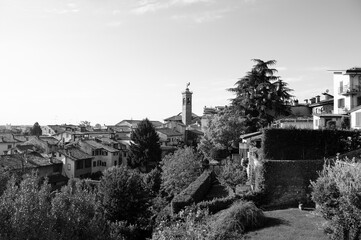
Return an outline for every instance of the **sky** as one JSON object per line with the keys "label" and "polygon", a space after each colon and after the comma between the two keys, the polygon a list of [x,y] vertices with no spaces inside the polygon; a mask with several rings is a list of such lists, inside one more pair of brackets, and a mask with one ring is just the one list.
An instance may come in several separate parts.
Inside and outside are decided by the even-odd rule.
{"label": "sky", "polygon": [[250,59],[276,60],[277,74],[294,90],[292,94],[301,102],[328,90],[333,93],[332,72],[326,70],[345,69],[361,65],[361,0],[141,0],[0,0],[0,100],[0,125],[9,124],[15,125],[39,123],[40,125],[55,124],[77,124],[83,121],[90,121],[92,125],[99,124],[113,125],[125,119],[148,119],[162,121],[166,118],[180,113],[182,108],[181,94],[189,81],[193,95],[193,113],[202,115],[204,106],[210,107],[229,105],[229,100],[235,96],[226,90],[234,86],[235,82],[249,71],[254,64]]}

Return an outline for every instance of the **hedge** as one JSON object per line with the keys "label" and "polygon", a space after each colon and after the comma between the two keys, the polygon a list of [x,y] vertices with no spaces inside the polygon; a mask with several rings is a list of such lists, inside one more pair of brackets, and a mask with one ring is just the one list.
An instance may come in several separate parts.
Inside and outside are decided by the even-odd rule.
{"label": "hedge", "polygon": [[[318,172],[323,170],[324,160],[278,160],[280,161],[272,160],[263,162],[264,194],[264,203],[270,207],[296,207],[300,201],[305,204],[310,201],[309,197],[311,192],[310,181],[315,181],[318,177]],[[264,207],[267,207],[263,204]]]}
{"label": "hedge", "polygon": [[355,131],[335,130],[322,130],[300,129],[279,129],[272,128],[268,129],[265,129],[262,140],[262,151],[261,149],[262,158],[268,160],[312,160],[321,159],[334,156],[338,153],[342,153],[356,149],[361,145],[360,133]]}
{"label": "hedge", "polygon": [[172,212],[173,214],[178,212],[183,208],[192,204],[193,203],[197,203],[201,201],[208,192],[211,187],[212,183],[212,182],[215,178],[215,175],[213,171],[207,170],[193,182],[185,189],[180,193],[174,197],[171,203]]}

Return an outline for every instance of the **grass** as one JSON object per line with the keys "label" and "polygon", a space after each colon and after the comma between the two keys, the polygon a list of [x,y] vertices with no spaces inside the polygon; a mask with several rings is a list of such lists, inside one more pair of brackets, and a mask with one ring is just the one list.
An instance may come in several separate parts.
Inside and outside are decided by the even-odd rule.
{"label": "grass", "polygon": [[323,231],[322,225],[326,222],[322,217],[317,215],[312,211],[301,211],[298,209],[287,209],[285,210],[279,210],[264,212],[266,218],[264,227],[260,229],[245,234],[243,239],[262,240],[291,240],[328,240],[327,235]]}

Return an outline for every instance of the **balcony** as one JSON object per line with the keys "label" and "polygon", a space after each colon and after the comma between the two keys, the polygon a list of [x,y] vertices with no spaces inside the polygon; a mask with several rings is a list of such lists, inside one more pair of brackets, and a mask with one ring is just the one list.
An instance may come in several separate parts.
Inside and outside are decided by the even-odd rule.
{"label": "balcony", "polygon": [[338,93],[345,96],[349,95],[353,95],[361,92],[361,86],[359,85],[358,85],[351,87],[349,85],[345,85],[340,87],[339,86]]}

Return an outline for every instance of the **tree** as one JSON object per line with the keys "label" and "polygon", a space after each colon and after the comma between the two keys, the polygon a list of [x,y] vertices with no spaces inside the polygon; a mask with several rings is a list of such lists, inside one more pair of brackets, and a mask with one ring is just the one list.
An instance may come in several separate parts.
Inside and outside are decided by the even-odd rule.
{"label": "tree", "polygon": [[130,169],[124,166],[117,167],[113,167],[106,170],[100,182],[99,189],[100,204],[106,218],[112,222],[121,221],[126,221],[130,224],[136,224],[142,228],[144,228],[148,225],[150,214],[148,210],[150,202],[150,191],[146,185],[141,174],[136,170]]}
{"label": "tree", "polygon": [[67,186],[63,187],[60,192],[57,192],[52,200],[51,216],[53,217],[55,224],[52,232],[57,232],[57,239],[72,239],[76,240],[87,239],[109,239],[110,235],[108,231],[108,227],[105,219],[100,211],[100,204],[97,199],[96,190],[83,180],[80,181],[70,180]]}
{"label": "tree", "polygon": [[239,140],[239,136],[245,132],[245,118],[235,115],[231,110],[226,110],[219,113],[209,120],[208,125],[204,135],[201,140],[198,149],[202,151],[205,156],[213,158],[216,150],[219,153],[224,152],[228,152],[228,150],[233,148],[238,147]]}
{"label": "tree", "polygon": [[256,63],[253,67],[245,76],[235,83],[236,87],[228,89],[228,90],[236,94],[236,96],[231,103],[233,111],[246,117],[246,125],[247,127],[246,132],[253,132],[271,123],[276,117],[284,115],[289,115],[290,109],[287,103],[291,96],[289,92],[293,90],[288,88],[286,83],[280,79],[280,77],[274,75],[277,71],[276,69],[268,67],[275,64],[276,60],[271,60],[265,62],[259,59],[252,59]]}
{"label": "tree", "polygon": [[88,121],[81,121],[79,124],[80,127],[90,127],[91,125],[92,124]]}
{"label": "tree", "polygon": [[52,230],[54,223],[49,213],[51,208],[51,187],[46,181],[42,184],[40,184],[35,172],[30,175],[26,176],[19,186],[16,182],[14,177],[10,179],[7,185],[7,188],[0,199],[0,239],[52,239],[56,238]]}
{"label": "tree", "polygon": [[139,123],[137,128],[134,131],[131,136],[131,140],[133,141],[130,146],[130,153],[128,159],[128,165],[133,168],[137,168],[143,171],[148,172],[150,167],[155,167],[160,162],[161,158],[161,150],[159,141],[160,141],[159,137],[150,121],[148,119],[144,119]]}
{"label": "tree", "polygon": [[173,197],[179,193],[184,189],[192,182],[200,176],[202,172],[201,156],[194,151],[192,147],[185,147],[187,148],[178,149],[174,154],[166,155],[162,161],[162,179],[161,190],[166,193],[169,197]]}
{"label": "tree", "polygon": [[224,185],[230,187],[234,192],[236,191],[236,187],[241,184],[245,184],[247,180],[247,176],[246,169],[242,166],[240,161],[236,161],[234,160],[232,161],[226,161],[224,165],[222,167],[219,176],[218,174],[218,178],[222,185]]}
{"label": "tree", "polygon": [[42,135],[42,130],[38,122],[36,122],[30,130],[30,135],[34,135],[38,137],[41,135]]}

